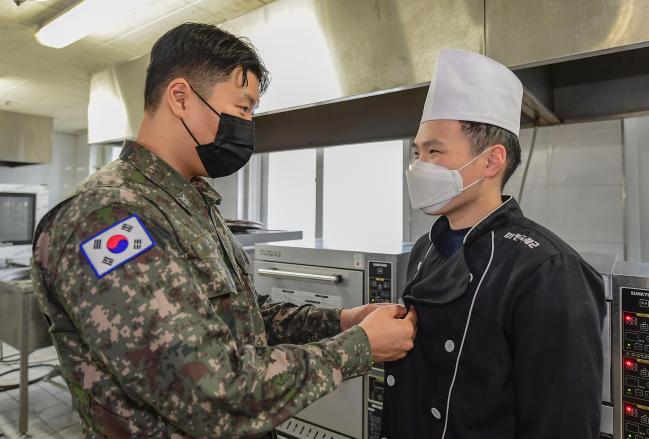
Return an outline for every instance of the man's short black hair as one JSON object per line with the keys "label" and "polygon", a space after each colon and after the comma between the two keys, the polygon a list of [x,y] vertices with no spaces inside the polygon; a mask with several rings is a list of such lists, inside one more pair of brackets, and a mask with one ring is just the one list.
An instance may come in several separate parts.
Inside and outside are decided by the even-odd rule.
{"label": "man's short black hair", "polygon": [[521,151],[518,137],[513,133],[505,129],[492,125],[483,123],[468,121],[460,121],[461,131],[469,141],[474,154],[477,155],[493,145],[499,144],[504,146],[507,154],[506,163],[506,167],[503,178],[502,186],[503,188],[520,164],[521,160]]}
{"label": "man's short black hair", "polygon": [[243,86],[247,85],[247,71],[253,72],[259,81],[261,94],[265,91],[269,82],[269,74],[255,48],[251,43],[213,25],[194,23],[184,23],[165,33],[153,46],[145,84],[145,110],[151,111],[156,109],[163,93],[170,81],[179,77],[185,78],[200,94],[207,94],[216,83],[225,80],[238,66],[243,69]]}

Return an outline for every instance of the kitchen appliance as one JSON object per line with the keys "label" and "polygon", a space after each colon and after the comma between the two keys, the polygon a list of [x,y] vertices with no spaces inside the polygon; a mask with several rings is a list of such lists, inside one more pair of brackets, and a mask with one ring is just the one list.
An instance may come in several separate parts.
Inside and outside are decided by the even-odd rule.
{"label": "kitchen appliance", "polygon": [[0,268],[12,265],[29,266],[31,258],[31,247],[33,235],[37,224],[48,209],[49,203],[48,188],[43,185],[0,184]]}
{"label": "kitchen appliance", "polygon": [[602,273],[606,284],[607,307],[608,311],[603,333],[603,342],[605,351],[601,433],[605,437],[613,437],[617,439],[642,439],[649,438],[649,264],[640,264],[619,261],[612,257],[603,265],[606,257],[585,255],[586,259]]}
{"label": "kitchen appliance", "polygon": [[[298,304],[312,303],[317,306],[350,308],[367,303],[396,302],[406,283],[406,269],[411,245],[399,243],[357,247],[328,246],[324,241],[289,241],[281,243],[256,244],[255,249],[255,284],[259,294],[269,295],[272,301],[287,301]],[[281,438],[307,438],[332,439],[353,438],[364,439],[379,438],[382,399],[374,383],[382,379],[381,365],[376,365],[373,376],[358,377],[344,382],[338,389],[314,403],[280,426],[277,430]]]}

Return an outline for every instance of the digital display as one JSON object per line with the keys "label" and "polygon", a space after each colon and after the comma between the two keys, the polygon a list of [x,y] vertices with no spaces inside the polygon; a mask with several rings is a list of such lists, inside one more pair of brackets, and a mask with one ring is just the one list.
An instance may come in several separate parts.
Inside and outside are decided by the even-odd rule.
{"label": "digital display", "polygon": [[27,193],[0,193],[0,243],[21,244],[29,244],[32,242],[35,225],[35,213],[36,195]]}

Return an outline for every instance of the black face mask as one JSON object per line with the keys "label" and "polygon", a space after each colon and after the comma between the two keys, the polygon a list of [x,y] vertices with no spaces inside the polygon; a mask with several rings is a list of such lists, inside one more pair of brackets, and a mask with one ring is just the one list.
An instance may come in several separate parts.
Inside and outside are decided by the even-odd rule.
{"label": "black face mask", "polygon": [[248,163],[254,151],[255,135],[255,122],[227,114],[218,112],[190,86],[190,87],[209,109],[220,117],[219,124],[214,142],[201,145],[181,117],[181,121],[186,129],[197,145],[196,150],[209,176],[213,178],[228,176],[238,171]]}

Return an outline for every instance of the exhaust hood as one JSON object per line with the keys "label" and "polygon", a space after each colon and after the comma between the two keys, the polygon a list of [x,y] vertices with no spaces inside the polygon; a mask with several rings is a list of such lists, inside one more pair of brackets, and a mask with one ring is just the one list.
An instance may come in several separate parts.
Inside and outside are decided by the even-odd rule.
{"label": "exhaust hood", "polygon": [[37,116],[5,111],[0,111],[0,157],[0,166],[15,166],[46,163],[51,163],[52,146],[53,118],[49,117]]}
{"label": "exhaust hood", "polygon": [[[248,37],[258,49],[272,75],[272,81],[257,113],[257,151],[263,151],[395,138],[414,134],[438,50],[444,47],[460,48],[486,54],[512,68],[525,85],[522,124],[550,125],[566,121],[649,111],[649,99],[637,89],[649,89],[649,63],[645,62],[649,44],[649,28],[641,22],[649,13],[649,3],[645,0],[577,0],[569,2],[558,0],[435,0],[279,0],[221,25],[227,31]],[[134,136],[142,116],[144,82],[149,56],[95,74],[92,78],[88,130],[90,143],[114,141]]]}
{"label": "exhaust hood", "polygon": [[649,15],[649,2],[645,0],[515,0],[485,0],[485,18],[486,54],[513,69],[532,94],[561,121],[566,122],[618,117],[649,112],[649,94],[641,92],[649,88],[649,27],[646,20]]}
{"label": "exhaust hood", "polygon": [[[272,81],[258,111],[259,118],[266,113],[406,88],[429,81],[438,49],[449,46],[484,53],[484,0],[279,0],[220,25],[223,29],[249,38],[258,50],[272,75]],[[137,118],[131,116],[142,112],[144,83],[148,58],[141,58],[118,67],[95,74],[91,81],[88,129],[90,143],[105,142],[132,136],[137,128],[133,123]],[[113,115],[109,117],[100,101],[108,101]],[[100,126],[101,122],[111,125],[110,131]]]}
{"label": "exhaust hood", "polygon": [[92,75],[90,85],[90,93],[88,111],[88,144],[119,142],[136,134],[144,113],[144,84],[150,56],[146,55],[129,62],[115,66]]}

